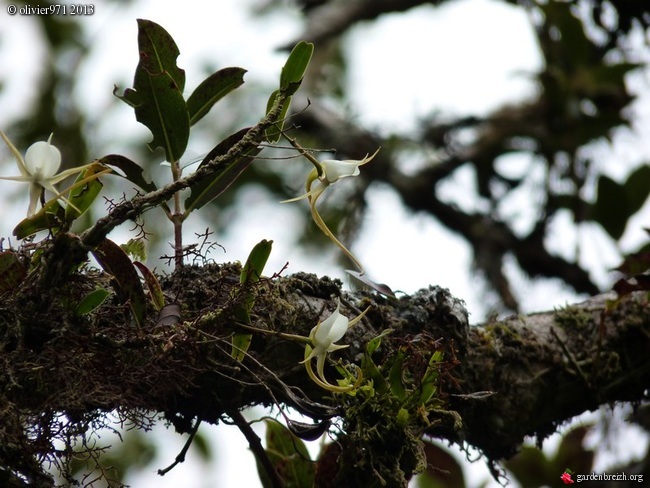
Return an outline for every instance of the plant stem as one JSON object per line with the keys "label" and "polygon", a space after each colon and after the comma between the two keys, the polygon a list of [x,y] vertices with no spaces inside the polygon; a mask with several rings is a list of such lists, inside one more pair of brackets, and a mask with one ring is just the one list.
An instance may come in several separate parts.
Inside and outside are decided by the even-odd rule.
{"label": "plant stem", "polygon": [[[172,216],[172,220],[174,228],[174,247],[175,267],[177,270],[181,268],[183,264],[183,253],[182,228],[184,217],[181,206],[180,191],[176,191],[173,196],[174,208]],[[175,161],[171,163],[173,181],[176,182],[181,179],[182,173],[179,161]]]}
{"label": "plant stem", "polygon": [[257,459],[261,464],[268,475],[273,488],[284,488],[285,485],[268,456],[261,443],[260,439],[248,423],[239,410],[234,409],[227,412],[227,413],[248,441],[250,447]]}

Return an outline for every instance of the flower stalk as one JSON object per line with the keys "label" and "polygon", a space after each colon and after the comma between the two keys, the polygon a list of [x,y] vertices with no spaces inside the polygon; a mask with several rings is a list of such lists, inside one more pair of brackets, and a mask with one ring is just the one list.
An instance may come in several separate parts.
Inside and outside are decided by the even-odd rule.
{"label": "flower stalk", "polygon": [[306,193],[298,197],[283,201],[282,203],[288,203],[304,199],[308,200],[313,221],[317,226],[358,268],[361,275],[365,273],[363,266],[350,250],[340,242],[324,221],[318,210],[317,205],[318,200],[329,186],[344,178],[359,175],[361,166],[371,161],[379,151],[379,149],[371,155],[359,160],[330,160],[318,161],[308,152],[304,149],[293,139],[285,135],[288,141],[306,158],[315,166],[306,179]]}

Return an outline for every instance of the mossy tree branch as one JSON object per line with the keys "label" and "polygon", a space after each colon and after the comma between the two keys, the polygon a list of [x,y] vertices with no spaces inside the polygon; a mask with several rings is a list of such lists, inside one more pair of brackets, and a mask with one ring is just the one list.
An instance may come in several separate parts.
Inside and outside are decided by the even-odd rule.
{"label": "mossy tree branch", "polygon": [[[304,345],[266,334],[255,335],[248,357],[241,364],[230,356],[230,336],[237,328],[231,315],[237,296],[238,267],[210,265],[202,268],[188,267],[163,280],[165,292],[181,305],[183,322],[173,326],[157,325],[154,312],[140,331],[132,327],[125,307],[115,300],[91,316],[75,316],[73,304],[90,289],[106,284],[104,275],[75,275],[70,282],[55,291],[38,288],[27,280],[19,290],[4,296],[0,310],[2,380],[0,466],[15,468],[19,472],[30,471],[33,482],[44,473],[34,472],[34,460],[59,456],[49,442],[57,437],[83,433],[101,423],[107,412],[117,412],[122,420],[146,425],[160,412],[181,432],[190,432],[194,418],[216,424],[228,412],[252,405],[288,404],[315,419],[349,415],[344,405],[311,382],[300,363]],[[512,455],[527,435],[548,436],[561,423],[582,412],[619,401],[640,401],[646,398],[650,375],[650,317],[643,294],[634,294],[609,309],[606,294],[561,310],[521,316],[470,327],[462,303],[443,289],[432,286],[413,295],[392,299],[361,292],[344,295],[341,312],[352,317],[371,304],[369,314],[344,337],[350,347],[336,353],[337,357],[360,365],[367,342],[389,327],[394,332],[383,339],[379,361],[401,346],[428,338],[449,357],[450,371],[437,388],[447,411],[456,411],[462,419],[462,430],[454,429],[453,422],[432,421],[427,434],[459,442],[466,441],[495,461]],[[333,296],[342,294],[339,283],[304,273],[285,278],[258,282],[254,326],[303,336],[334,308]],[[65,426],[58,414],[66,413]],[[325,373],[337,375],[333,368]]]}

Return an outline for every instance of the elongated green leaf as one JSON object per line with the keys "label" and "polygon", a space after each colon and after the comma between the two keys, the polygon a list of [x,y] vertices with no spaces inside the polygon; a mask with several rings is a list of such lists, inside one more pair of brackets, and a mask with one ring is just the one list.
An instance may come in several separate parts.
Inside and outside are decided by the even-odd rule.
{"label": "elongated green leaf", "polygon": [[186,104],[182,94],[184,89],[185,77],[184,71],[176,66],[176,59],[179,53],[177,46],[169,34],[160,26],[150,21],[139,19],[138,24],[139,29],[138,40],[140,60],[135,73],[133,89],[125,89],[123,95],[117,95],[115,89],[114,94],[135,109],[136,119],[152,131],[153,138],[149,145],[152,150],[158,147],[163,147],[168,161],[179,161],[185,150],[189,137],[189,117]]}
{"label": "elongated green leaf", "polygon": [[[143,175],[143,168],[131,160],[121,155],[111,154],[97,160],[97,162],[105,166],[118,168],[124,175],[123,177],[143,190],[147,192],[155,191],[157,188],[155,184],[146,180]],[[119,172],[115,172],[116,175],[121,176],[123,175]]]}
{"label": "elongated green leaf", "polygon": [[[263,240],[255,245],[250,253],[240,274],[240,283],[245,286],[257,282],[261,276],[272,249],[272,240]],[[250,346],[252,339],[252,335],[248,333],[237,333],[233,335],[232,344],[232,357],[240,362],[243,359]],[[254,294],[248,293],[235,309],[234,314],[236,320],[247,325],[250,324],[250,313],[254,305]]]}
{"label": "elongated green leaf", "polygon": [[250,253],[240,274],[240,284],[248,284],[257,282],[260,278],[271,252],[273,241],[264,239],[254,246]]}
{"label": "elongated green leaf", "polygon": [[103,288],[98,288],[90,293],[80,301],[75,309],[75,314],[79,316],[85,315],[91,312],[97,308],[105,301],[108,296],[110,296],[111,292]]}
{"label": "elongated green leaf", "polygon": [[293,49],[288,58],[281,72],[280,81],[280,88],[271,94],[267,103],[267,114],[271,111],[278,97],[283,94],[286,98],[277,122],[274,126],[268,128],[265,133],[266,138],[269,143],[277,143],[280,139],[282,130],[291,104],[291,97],[299,88],[309,64],[314,50],[314,45],[301,40]]}
{"label": "elongated green leaf", "polygon": [[[231,357],[238,361],[242,361],[244,358],[252,342],[252,334],[248,333],[235,333],[232,338],[232,342]],[[244,308],[236,309],[235,316],[236,320],[245,324],[250,324],[250,317],[249,312]]]}
{"label": "elongated green leaf", "polygon": [[45,230],[54,230],[58,229],[63,221],[64,215],[64,210],[57,200],[53,199],[42,208],[35,214],[24,219],[14,228],[13,235],[19,239],[23,239],[40,231]]}
{"label": "elongated green leaf", "polygon": [[178,48],[174,40],[168,32],[162,27],[154,22],[144,19],[137,19],[138,27],[138,44],[140,55],[140,68],[150,74],[157,74],[165,72],[169,74],[179,91],[183,92],[185,83],[185,72],[176,65],[176,61],[180,53]]}
{"label": "elongated green leaf", "polygon": [[92,164],[78,175],[68,197],[69,204],[65,208],[65,218],[67,222],[71,222],[85,213],[95,200],[103,186],[98,176],[101,172],[110,171],[98,164]]}
{"label": "elongated green leaf", "polygon": [[128,304],[132,312],[136,324],[141,327],[144,321],[146,310],[146,299],[138,275],[132,262],[124,251],[115,243],[108,239],[104,239],[100,245],[92,252],[93,255],[104,270],[108,273],[113,276],[115,285],[119,296]]}
{"label": "elongated green leaf", "polygon": [[243,77],[247,70],[237,67],[232,67],[219,70],[210,76],[197,87],[187,100],[187,105],[190,121],[190,125],[193,125],[206,115],[215,103],[244,83]]}
{"label": "elongated green leaf", "polygon": [[[310,457],[304,443],[290,432],[286,427],[274,421],[266,421],[266,452],[286,488],[297,488],[310,487],[314,484],[315,468],[314,463],[310,462]],[[264,468],[258,464],[258,471],[264,487],[273,486]]]}
{"label": "elongated green leaf", "polygon": [[[226,190],[252,162],[257,154],[261,151],[261,147],[255,147],[236,157],[231,161],[219,164],[211,174],[202,179],[195,185],[191,187],[191,194],[185,201],[185,212],[188,213],[201,207],[213,200]],[[216,158],[224,155],[247,134],[250,128],[245,128],[227,138],[210,151],[199,166],[200,167],[206,164]]]}
{"label": "elongated green leaf", "polygon": [[280,83],[280,89],[287,91],[287,94],[292,95],[298,88],[302,80],[309,65],[314,49],[314,45],[305,41],[300,41],[293,49],[288,58],[281,72]]}
{"label": "elongated green leaf", "polygon": [[424,404],[431,399],[431,398],[437,391],[439,373],[438,364],[443,360],[443,354],[441,351],[437,351],[432,354],[426,371],[421,382],[421,392],[419,400],[420,404]]}

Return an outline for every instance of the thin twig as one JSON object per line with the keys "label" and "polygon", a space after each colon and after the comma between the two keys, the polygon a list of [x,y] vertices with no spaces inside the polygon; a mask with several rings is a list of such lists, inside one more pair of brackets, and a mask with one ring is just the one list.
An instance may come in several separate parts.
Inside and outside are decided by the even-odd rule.
{"label": "thin twig", "polygon": [[227,412],[227,413],[245,437],[249,443],[249,445],[254,454],[267,473],[271,482],[271,486],[274,488],[284,488],[285,484],[280,477],[263,447],[260,439],[238,409],[234,409]]}
{"label": "thin twig", "polygon": [[163,476],[171,470],[177,465],[185,461],[185,457],[188,451],[201,423],[201,419],[197,419],[196,423],[194,427],[190,433],[190,436],[184,446],[180,453],[176,456],[175,461],[171,465],[164,469],[159,469],[157,472],[158,475]]}

